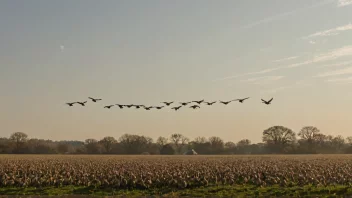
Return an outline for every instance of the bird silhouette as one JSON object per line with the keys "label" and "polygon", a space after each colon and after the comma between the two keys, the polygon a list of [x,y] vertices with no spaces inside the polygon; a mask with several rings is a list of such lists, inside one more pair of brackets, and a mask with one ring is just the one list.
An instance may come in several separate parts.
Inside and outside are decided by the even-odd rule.
{"label": "bird silhouette", "polygon": [[203,100],[205,99],[198,101],[191,101],[196,103],[199,104],[200,104],[205,101]]}
{"label": "bird silhouette", "polygon": [[151,106],[147,107],[144,106],[145,111],[146,110],[149,110],[155,107]]}
{"label": "bird silhouette", "polygon": [[107,105],[109,106],[104,106],[104,108],[108,108],[109,109],[115,105]]}
{"label": "bird silhouette", "polygon": [[182,106],[180,106],[171,108],[172,109],[176,110],[175,111],[179,110]]}
{"label": "bird silhouette", "polygon": [[72,105],[78,102],[73,102],[71,103],[66,103],[67,105],[72,106],[74,106]]}
{"label": "bird silhouette", "polygon": [[153,108],[159,109],[159,110],[163,108],[165,106],[156,106]]}
{"label": "bird silhouette", "polygon": [[203,102],[208,105],[214,105],[212,104],[216,103],[216,101],[212,102]]}
{"label": "bird silhouette", "polygon": [[129,108],[130,108],[135,105],[132,104],[130,105],[123,105]]}
{"label": "bird silhouette", "polygon": [[86,103],[88,102],[86,101],[82,102],[75,102],[83,106],[85,106],[85,102]]}
{"label": "bird silhouette", "polygon": [[181,105],[186,106],[188,104],[192,102],[180,102]]}
{"label": "bird silhouette", "polygon": [[124,105],[118,104],[115,105],[117,106],[121,109],[123,109]]}
{"label": "bird silhouette", "polygon": [[200,106],[196,105],[192,105],[194,106],[190,106],[189,108],[194,108],[192,109],[200,108]]}
{"label": "bird silhouette", "polygon": [[171,104],[175,102],[161,102],[163,103],[167,106],[171,105]]}
{"label": "bird silhouette", "polygon": [[91,97],[87,97],[90,99],[94,102],[96,102],[101,100],[103,99],[95,99]]}
{"label": "bird silhouette", "polygon": [[232,100],[230,101],[224,101],[226,102],[222,101],[218,101],[221,103],[225,105],[226,105],[232,102]]}
{"label": "bird silhouette", "polygon": [[240,99],[236,99],[232,101],[240,101],[238,102],[242,103],[246,100],[250,98],[251,97],[247,97],[247,98]]}
{"label": "bird silhouette", "polygon": [[262,102],[263,103],[267,105],[271,104],[271,103],[273,99],[272,97],[269,101],[266,101],[262,99],[261,98]]}
{"label": "bird silhouette", "polygon": [[141,108],[139,107],[144,107],[144,105],[132,105],[137,109]]}

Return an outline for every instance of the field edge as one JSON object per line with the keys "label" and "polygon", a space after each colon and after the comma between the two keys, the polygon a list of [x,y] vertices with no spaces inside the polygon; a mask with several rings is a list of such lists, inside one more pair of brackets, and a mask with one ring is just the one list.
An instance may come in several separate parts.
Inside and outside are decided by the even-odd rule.
{"label": "field edge", "polygon": [[223,197],[234,196],[238,197],[251,196],[291,196],[295,197],[314,196],[325,196],[332,197],[330,196],[352,195],[352,187],[350,186],[333,185],[329,186],[305,186],[301,187],[297,186],[289,187],[272,186],[262,187],[247,185],[225,186],[219,185],[221,186],[213,186],[193,188],[180,189],[160,188],[156,189],[140,190],[135,189],[129,190],[118,190],[110,188],[101,188],[78,186],[50,187],[37,188],[31,187],[26,188],[12,187],[0,187],[0,195],[47,195],[51,196],[74,195],[108,196],[126,196],[130,197],[147,196],[180,197],[201,197],[210,196]]}

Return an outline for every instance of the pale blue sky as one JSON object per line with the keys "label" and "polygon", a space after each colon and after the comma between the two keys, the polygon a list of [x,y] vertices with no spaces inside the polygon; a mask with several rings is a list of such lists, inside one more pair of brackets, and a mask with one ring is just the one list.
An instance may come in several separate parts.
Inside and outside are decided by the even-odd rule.
{"label": "pale blue sky", "polygon": [[[42,0],[23,1],[17,0],[2,0],[0,4],[0,87],[2,99],[0,106],[0,136],[9,136],[12,132],[23,131],[34,137],[49,139],[74,139],[101,138],[108,135],[118,137],[125,133],[143,134],[155,138],[173,133],[181,133],[191,138],[216,135],[226,140],[237,141],[246,137],[255,142],[261,141],[261,132],[272,125],[284,125],[296,131],[306,125],[315,125],[327,134],[348,136],[351,122],[352,96],[351,90],[352,74],[352,0],[252,0],[230,0],[216,1],[212,0],[174,1],[151,0],[147,1],[137,0],[111,1],[75,0],[48,1]],[[201,99],[212,100],[229,100],[248,96],[253,97],[243,104],[236,103],[226,106],[216,105],[193,111],[187,108],[176,113],[168,109],[157,111],[102,109],[103,104],[132,103],[156,105],[167,100],[184,101]],[[65,106],[65,102],[86,100],[90,96],[104,99],[97,104],[89,103],[86,108]],[[260,98],[269,99],[274,96],[273,104],[269,106],[261,104]]]}

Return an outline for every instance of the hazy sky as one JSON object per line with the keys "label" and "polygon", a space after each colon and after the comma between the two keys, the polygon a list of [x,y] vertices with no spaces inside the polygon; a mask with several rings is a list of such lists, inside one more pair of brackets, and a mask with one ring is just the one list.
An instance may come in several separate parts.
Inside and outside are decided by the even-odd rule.
{"label": "hazy sky", "polygon": [[[125,133],[146,135],[155,139],[159,136],[168,136],[172,133],[181,133],[192,139],[198,136],[218,136],[226,140],[236,141],[246,138],[259,143],[264,129],[274,125],[283,125],[298,132],[302,126],[311,125],[318,127],[324,134],[351,136],[352,86],[352,0],[251,0],[191,0],[166,1],[162,0],[98,0],[55,1],[39,0],[26,1],[18,0],[1,0],[0,5],[0,136],[9,136],[12,132],[22,131],[33,137],[58,140],[69,139],[83,140],[89,138],[99,139],[105,136],[118,137]],[[133,103],[159,106],[160,101],[217,100],[229,100],[244,97],[252,97],[243,104],[237,102],[226,106],[219,104],[194,111],[188,108],[175,112],[170,109],[157,110],[104,109],[103,105],[120,103],[125,104]],[[88,102],[86,107],[77,106],[69,107],[64,103],[74,101],[85,101],[89,96],[104,99],[97,103]],[[260,98],[269,99],[274,96],[273,105],[267,106],[261,103]]]}

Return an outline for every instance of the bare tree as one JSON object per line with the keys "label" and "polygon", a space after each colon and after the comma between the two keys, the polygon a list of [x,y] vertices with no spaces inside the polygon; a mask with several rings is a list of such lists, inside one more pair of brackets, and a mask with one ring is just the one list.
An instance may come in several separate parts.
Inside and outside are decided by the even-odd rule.
{"label": "bare tree", "polygon": [[180,142],[182,137],[184,136],[181,134],[172,134],[170,138],[170,139],[176,146],[179,145]]}
{"label": "bare tree", "polygon": [[119,139],[119,141],[126,154],[140,154],[146,151],[153,141],[152,138],[144,136],[135,135],[127,134],[123,134]]}
{"label": "bare tree", "polygon": [[229,149],[233,149],[236,148],[236,144],[234,142],[228,141],[230,142],[227,142],[224,144],[225,148]]}
{"label": "bare tree", "polygon": [[147,144],[152,144],[153,143],[153,139],[151,137],[143,136],[139,136],[142,137],[146,140]]}
{"label": "bare tree", "polygon": [[315,137],[316,143],[321,146],[325,143],[326,140],[327,142],[327,136],[323,134],[316,134]]}
{"label": "bare tree", "polygon": [[352,145],[352,136],[347,137],[346,139],[348,143],[348,144]]}
{"label": "bare tree", "polygon": [[235,154],[237,150],[236,144],[234,142],[230,141],[229,141],[224,144],[224,148],[227,154]]}
{"label": "bare tree", "polygon": [[16,132],[12,134],[11,133],[10,140],[15,143],[15,149],[18,151],[25,142],[27,142],[28,138],[28,135],[22,132]]}
{"label": "bare tree", "polygon": [[247,139],[242,139],[244,140],[240,140],[237,144],[237,146],[241,147],[245,146],[249,146],[251,143],[251,141]]}
{"label": "bare tree", "polygon": [[299,135],[301,139],[305,140],[310,143],[313,143],[317,135],[320,134],[320,130],[317,128],[313,126],[305,126],[307,127],[303,127],[298,134],[298,137]]}
{"label": "bare tree", "polygon": [[217,154],[223,151],[224,147],[224,143],[222,139],[219,137],[213,136],[209,138],[209,142],[211,146],[211,149],[213,154]]}
{"label": "bare tree", "polygon": [[168,143],[168,138],[160,136],[160,138],[159,136],[156,142],[160,147],[162,147]]}
{"label": "bare tree", "polygon": [[98,154],[102,153],[102,148],[98,141],[95,139],[86,139],[85,142],[85,147],[87,151],[87,153],[92,154]]}
{"label": "bare tree", "polygon": [[4,138],[0,137],[0,152],[5,154],[14,153],[43,154],[65,153],[90,154],[99,154],[105,152],[117,154],[139,154],[146,152],[153,154],[167,154],[182,153],[186,150],[194,149],[198,154],[218,154],[222,153],[233,154],[258,154],[281,153],[295,153],[299,154],[316,153],[328,154],[339,153],[352,153],[352,136],[345,138],[341,136],[324,135],[315,126],[306,126],[301,129],[297,135],[300,137],[298,141],[299,144],[295,144],[296,139],[296,135],[292,130],[282,126],[273,126],[263,131],[262,143],[258,143],[252,144],[250,140],[246,139],[241,140],[236,144],[232,142],[228,142],[224,143],[219,137],[214,136],[209,138],[203,137],[198,137],[190,142],[188,138],[181,134],[172,134],[170,138],[163,137],[159,137],[155,143],[152,138],[145,136],[125,134],[120,137],[118,143],[114,137],[105,137],[99,141],[95,139],[86,139],[84,142],[80,141],[56,141],[33,138],[29,139],[26,133],[18,132],[14,133],[8,138]]}
{"label": "bare tree", "polygon": [[345,140],[341,135],[337,135],[339,136],[334,137],[331,142],[333,147],[337,153],[340,153],[341,152],[343,147],[345,144]]}
{"label": "bare tree", "polygon": [[184,136],[182,136],[181,139],[181,145],[184,145],[188,143],[189,142],[189,138],[188,138]]}
{"label": "bare tree", "polygon": [[266,143],[269,148],[273,150],[271,151],[278,152],[283,152],[286,147],[291,144],[295,142],[296,138],[295,133],[290,129],[283,126],[273,126],[263,131],[263,136],[262,138],[264,143]]}
{"label": "bare tree", "polygon": [[241,154],[248,154],[250,153],[250,149],[251,141],[247,139],[244,139],[240,140],[237,144],[237,152]]}
{"label": "bare tree", "polygon": [[223,146],[224,144],[223,140],[219,137],[213,136],[209,138],[209,141],[211,145],[218,145]]}
{"label": "bare tree", "polygon": [[203,144],[207,142],[207,139],[204,137],[199,137],[201,136],[197,137],[194,139],[194,142],[199,144]]}
{"label": "bare tree", "polygon": [[197,153],[202,154],[207,154],[211,152],[211,146],[207,139],[208,138],[202,137],[196,137],[193,141],[189,142],[189,148],[190,148],[194,149]]}
{"label": "bare tree", "polygon": [[174,144],[178,153],[181,153],[182,147],[185,144],[189,141],[189,139],[181,134],[172,134],[170,138],[170,139]]}
{"label": "bare tree", "polygon": [[320,130],[317,128],[313,126],[306,126],[302,128],[298,134],[299,137],[301,138],[300,143],[301,144],[304,146],[305,145],[307,145],[308,150],[310,153],[316,151],[313,151],[313,150],[315,146],[316,141],[317,143],[317,138],[319,138]]}
{"label": "bare tree", "polygon": [[101,140],[99,141],[102,145],[107,153],[109,153],[111,151],[114,144],[118,142],[117,141],[114,137],[108,136],[106,137],[105,137]]}

